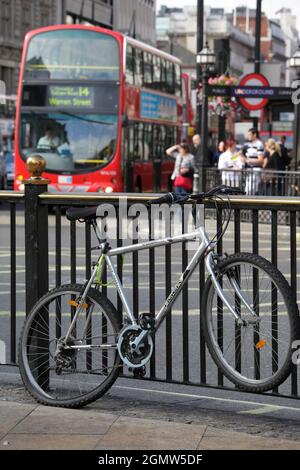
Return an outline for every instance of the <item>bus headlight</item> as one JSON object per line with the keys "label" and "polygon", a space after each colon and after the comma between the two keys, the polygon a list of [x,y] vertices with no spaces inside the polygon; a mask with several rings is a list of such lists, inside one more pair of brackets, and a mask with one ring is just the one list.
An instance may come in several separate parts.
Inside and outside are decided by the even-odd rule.
{"label": "bus headlight", "polygon": [[109,186],[105,188],[105,193],[112,193],[113,192],[113,188]]}

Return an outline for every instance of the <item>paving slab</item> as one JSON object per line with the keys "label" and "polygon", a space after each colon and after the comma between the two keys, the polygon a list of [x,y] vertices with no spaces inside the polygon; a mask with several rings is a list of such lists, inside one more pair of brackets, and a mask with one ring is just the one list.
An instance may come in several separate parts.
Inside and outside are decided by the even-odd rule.
{"label": "paving slab", "polygon": [[179,450],[183,449],[188,450],[196,450],[199,443],[206,429],[205,425],[192,425],[155,420],[127,417],[120,417],[111,427],[105,436],[101,437],[96,450],[110,449],[131,450],[169,450]]}
{"label": "paving slab", "polygon": [[118,416],[106,413],[99,413],[88,409],[76,410],[50,407],[38,406],[33,412],[13,429],[13,434],[24,434],[28,433],[37,434],[68,434],[72,435],[77,434],[101,435],[106,433],[110,427],[116,420]]}
{"label": "paving slab", "polygon": [[59,434],[7,434],[3,440],[1,438],[0,451],[5,450],[93,450],[99,442],[99,435]]}
{"label": "paving slab", "polygon": [[38,407],[34,403],[33,405],[29,404],[21,404],[13,402],[0,401],[0,436],[5,435],[32,412]]}
{"label": "paving slab", "polygon": [[208,426],[198,447],[198,450],[300,450],[300,441],[283,440],[275,438],[270,438],[262,437],[257,435],[255,436],[245,433],[236,432],[213,428]]}

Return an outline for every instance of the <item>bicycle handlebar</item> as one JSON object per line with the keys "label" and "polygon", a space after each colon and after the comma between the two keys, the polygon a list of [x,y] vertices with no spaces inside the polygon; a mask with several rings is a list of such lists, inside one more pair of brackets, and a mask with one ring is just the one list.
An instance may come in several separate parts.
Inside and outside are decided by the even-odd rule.
{"label": "bicycle handlebar", "polygon": [[245,195],[245,192],[239,188],[235,187],[230,187],[223,185],[221,185],[210,190],[210,191],[197,194],[193,194],[185,196],[178,194],[170,192],[159,198],[147,202],[148,205],[159,204],[163,204],[165,203],[171,205],[177,203],[183,203],[189,200],[203,201],[205,199],[212,198],[210,197],[221,195]]}

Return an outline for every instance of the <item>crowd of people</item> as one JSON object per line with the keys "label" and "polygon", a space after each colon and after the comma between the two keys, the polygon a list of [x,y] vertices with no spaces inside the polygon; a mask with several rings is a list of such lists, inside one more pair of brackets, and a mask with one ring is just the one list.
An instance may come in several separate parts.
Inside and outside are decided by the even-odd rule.
{"label": "crowd of people", "polygon": [[[283,178],[277,172],[282,172],[286,170],[290,162],[286,145],[286,139],[283,135],[278,143],[272,137],[264,143],[260,140],[259,133],[254,127],[248,130],[248,140],[241,147],[234,138],[219,142],[216,151],[210,150],[208,155],[204,158],[201,146],[201,139],[199,135],[193,135],[191,148],[186,142],[171,147],[166,151],[168,156],[175,158],[175,165],[172,177],[175,192],[180,194],[191,193],[193,186],[193,179],[195,168],[195,160],[200,167],[208,168],[213,167],[220,169],[221,175],[222,183],[231,186],[244,186],[245,192],[251,195],[269,195],[280,194],[283,183]],[[202,160],[206,157],[206,161]]]}

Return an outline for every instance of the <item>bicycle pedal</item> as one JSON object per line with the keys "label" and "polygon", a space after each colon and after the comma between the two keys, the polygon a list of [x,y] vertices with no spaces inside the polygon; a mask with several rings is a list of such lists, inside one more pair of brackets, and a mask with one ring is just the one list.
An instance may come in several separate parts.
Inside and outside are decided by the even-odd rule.
{"label": "bicycle pedal", "polygon": [[155,325],[155,315],[150,313],[141,313],[139,316],[139,326],[144,330],[148,330],[150,331],[154,329]]}

